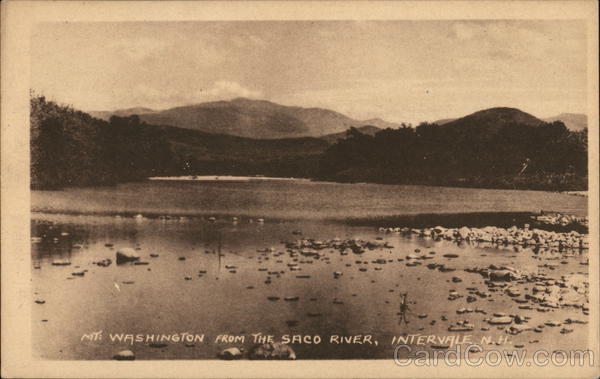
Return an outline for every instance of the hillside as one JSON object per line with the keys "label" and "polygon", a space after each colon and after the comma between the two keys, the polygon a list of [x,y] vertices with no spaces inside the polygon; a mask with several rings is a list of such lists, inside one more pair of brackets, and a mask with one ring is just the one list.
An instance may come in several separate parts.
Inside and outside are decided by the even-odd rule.
{"label": "hillside", "polygon": [[31,98],[31,188],[45,189],[69,186],[103,185],[144,179],[149,176],[195,174],[234,174],[308,177],[316,173],[319,158],[329,145],[325,140],[308,137],[264,140],[209,133],[176,127],[151,125],[142,121],[136,116],[114,117],[108,122],[93,117],[86,113],[48,101],[42,97]]}
{"label": "hillside", "polygon": [[449,118],[445,119],[442,119],[434,121],[433,123],[439,125],[443,125],[456,120],[455,118]]}
{"label": "hillside", "polygon": [[562,121],[566,125],[569,130],[576,131],[580,131],[588,127],[588,122],[587,115],[583,114],[569,113],[562,113],[553,117],[546,118],[543,120],[547,122]]}
{"label": "hillside", "polygon": [[369,124],[380,127],[391,127],[397,125],[376,118],[370,122],[356,120],[334,111],[321,108],[306,108],[280,105],[269,101],[238,98],[230,101],[219,101],[179,107],[158,111],[143,109],[137,113],[133,113],[131,109],[108,112],[89,112],[94,116],[107,120],[113,115],[122,116],[138,114],[141,120],[150,124],[161,125],[168,125],[211,133],[222,134],[253,138],[268,139],[312,136],[317,137],[337,133],[341,133],[351,127],[357,127]]}
{"label": "hillside", "polygon": [[[556,116],[541,119],[541,121],[547,122],[562,121],[569,130],[574,131],[580,131],[588,127],[588,122],[586,114],[566,113],[562,113]],[[449,118],[445,119],[442,119],[432,122],[438,125],[444,125],[452,122],[458,120],[455,118]]]}
{"label": "hillside", "polygon": [[132,107],[134,108],[121,109],[113,111],[94,111],[88,112],[90,116],[107,121],[109,120],[111,116],[127,117],[133,115],[140,115],[157,112],[154,110],[149,108],[141,107]]}
{"label": "hillside", "polygon": [[[345,132],[331,134],[319,137],[323,140],[333,145],[339,139],[345,139],[347,136],[347,131],[343,131]],[[373,136],[377,133],[383,129],[372,125],[364,125],[355,129],[363,134]]]}
{"label": "hillside", "polygon": [[472,132],[492,134],[496,132],[506,125],[516,124],[530,126],[540,126],[545,122],[530,114],[515,108],[501,107],[497,107],[479,111],[455,120],[442,124],[448,128],[456,128],[466,132]]}
{"label": "hillside", "polygon": [[587,189],[587,133],[569,131],[562,122],[547,123],[515,108],[493,108],[473,113],[442,125],[423,123],[414,128],[384,129],[372,136],[359,133],[355,128],[346,139],[340,139],[327,150],[323,157],[320,172],[322,179],[351,182],[367,182],[461,186],[492,188],[563,190],[574,188]]}

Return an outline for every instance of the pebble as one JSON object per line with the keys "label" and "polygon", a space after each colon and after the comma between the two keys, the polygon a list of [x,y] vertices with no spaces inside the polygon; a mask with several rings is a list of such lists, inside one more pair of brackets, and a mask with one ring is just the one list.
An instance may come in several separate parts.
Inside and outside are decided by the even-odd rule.
{"label": "pebble", "polygon": [[221,352],[217,354],[217,357],[223,360],[234,360],[242,358],[243,354],[242,350],[239,348],[235,347],[231,347],[221,351]]}
{"label": "pebble", "polygon": [[113,358],[115,360],[135,360],[135,355],[133,351],[129,350],[123,350],[114,355]]}

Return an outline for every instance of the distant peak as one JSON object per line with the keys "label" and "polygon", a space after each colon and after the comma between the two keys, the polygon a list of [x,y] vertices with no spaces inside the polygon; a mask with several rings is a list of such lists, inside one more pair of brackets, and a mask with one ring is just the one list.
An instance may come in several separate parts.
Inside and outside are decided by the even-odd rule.
{"label": "distant peak", "polygon": [[474,114],[489,113],[501,112],[506,113],[526,113],[519,109],[510,107],[492,107],[494,108],[490,108],[474,112]]}
{"label": "distant peak", "polygon": [[242,97],[237,97],[232,99],[231,98],[230,102],[235,103],[271,103],[270,101],[262,99],[258,99]]}

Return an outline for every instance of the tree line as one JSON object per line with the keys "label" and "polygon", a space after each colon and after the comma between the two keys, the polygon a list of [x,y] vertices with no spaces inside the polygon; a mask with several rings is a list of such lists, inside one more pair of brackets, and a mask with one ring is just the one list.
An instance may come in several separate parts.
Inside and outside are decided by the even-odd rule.
{"label": "tree line", "polygon": [[223,135],[216,135],[170,127],[148,125],[135,116],[110,118],[108,122],[94,118],[83,112],[48,101],[42,96],[31,96],[31,187],[35,189],[52,189],[71,186],[110,185],[124,182],[142,180],[150,176],[216,174],[287,176],[346,182],[372,182],[394,184],[418,184],[559,190],[587,190],[587,131],[570,132],[562,122],[545,123],[540,126],[513,123],[491,130],[475,126],[451,127],[423,123],[414,128],[406,126],[395,129],[385,129],[372,136],[366,135],[351,127],[346,137],[331,145],[315,138],[304,138],[280,140],[255,140]]}
{"label": "tree line", "polygon": [[33,96],[30,101],[31,187],[35,189],[51,189],[70,186],[109,185],[127,181],[141,180],[149,176],[167,174],[175,171],[180,165],[160,130],[149,128],[136,116],[126,117],[112,117],[109,122],[93,118],[89,115],[67,106],[61,106],[40,96]]}
{"label": "tree line", "polygon": [[541,189],[552,190],[587,190],[587,130],[576,132],[569,131],[561,121],[535,126],[516,123],[506,124],[496,130],[442,126],[423,122],[415,128],[405,126],[398,129],[386,129],[372,136],[362,134],[355,129],[349,129],[347,139],[341,139],[329,148],[322,157],[320,177],[329,180],[354,182],[358,181],[401,184],[422,184],[501,188]]}

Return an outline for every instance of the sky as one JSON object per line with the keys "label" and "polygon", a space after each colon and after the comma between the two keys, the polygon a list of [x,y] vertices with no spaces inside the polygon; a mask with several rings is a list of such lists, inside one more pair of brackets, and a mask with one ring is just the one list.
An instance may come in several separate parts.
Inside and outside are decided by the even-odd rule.
{"label": "sky", "polygon": [[50,99],[86,111],[119,109],[142,106],[157,109],[239,97],[263,99],[286,105],[329,108],[361,120],[378,117],[389,121],[414,123],[463,116],[478,110],[500,106],[515,107],[539,117],[546,117],[565,112],[586,113],[586,31],[584,22],[574,20],[516,21],[400,21],[274,21],[63,23],[43,23],[36,26],[31,39],[31,88]]}

